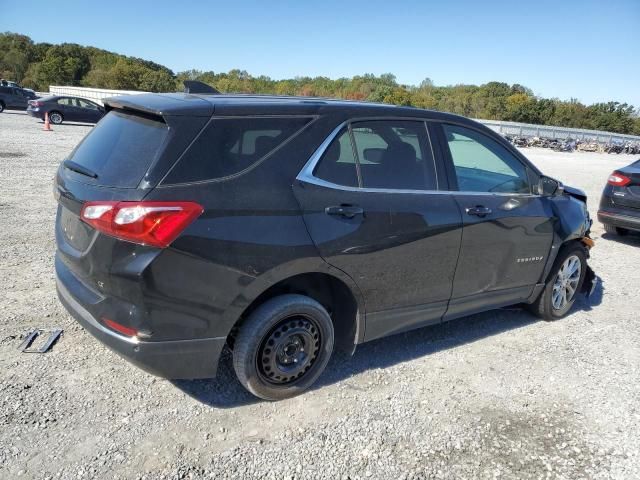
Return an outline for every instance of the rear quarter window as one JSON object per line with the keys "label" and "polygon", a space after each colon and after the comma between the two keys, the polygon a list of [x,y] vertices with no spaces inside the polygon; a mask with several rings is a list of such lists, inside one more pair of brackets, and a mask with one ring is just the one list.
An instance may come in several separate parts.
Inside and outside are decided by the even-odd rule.
{"label": "rear quarter window", "polygon": [[[104,186],[124,188],[133,188],[137,187],[145,173],[163,151],[168,133],[168,127],[164,122],[140,116],[127,114],[116,111],[111,111],[103,118],[76,148],[71,154],[68,159],[97,174],[97,178],[94,183]],[[80,181],[87,179],[79,176]]]}
{"label": "rear quarter window", "polygon": [[243,118],[216,118],[211,120],[195,141],[169,172],[162,183],[166,185],[213,180],[228,177],[239,173],[255,165],[294,136],[313,119],[308,117],[247,117]]}

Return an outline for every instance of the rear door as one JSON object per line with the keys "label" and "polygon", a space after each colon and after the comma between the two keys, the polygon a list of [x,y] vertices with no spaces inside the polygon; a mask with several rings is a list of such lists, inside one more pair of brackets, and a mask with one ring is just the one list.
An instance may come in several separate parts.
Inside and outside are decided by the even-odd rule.
{"label": "rear door", "polygon": [[74,97],[68,99],[69,103],[66,108],[67,114],[67,120],[70,120],[78,122],[87,122],[87,113],[86,109],[82,107],[78,98],[72,98]]}
{"label": "rear door", "polygon": [[50,109],[53,110],[59,110],[62,114],[65,121],[77,121],[78,116],[74,106],[74,99],[67,97],[61,97],[56,100],[57,105]]}
{"label": "rear door", "polygon": [[541,276],[553,238],[552,215],[546,198],[533,193],[531,174],[525,164],[505,147],[482,131],[467,127],[445,123],[440,125],[439,139],[445,154],[450,183],[455,191],[454,196],[462,214],[463,230],[460,254],[453,284],[452,297],[446,318],[450,318],[526,299]]}
{"label": "rear door", "polygon": [[439,321],[444,313],[450,296],[461,237],[461,220],[458,208],[452,195],[439,192],[437,171],[425,123],[417,120],[386,119],[347,123],[333,133],[313,156],[294,184],[294,191],[302,207],[309,232],[321,255],[327,262],[350,275],[362,290],[366,303],[366,340]]}

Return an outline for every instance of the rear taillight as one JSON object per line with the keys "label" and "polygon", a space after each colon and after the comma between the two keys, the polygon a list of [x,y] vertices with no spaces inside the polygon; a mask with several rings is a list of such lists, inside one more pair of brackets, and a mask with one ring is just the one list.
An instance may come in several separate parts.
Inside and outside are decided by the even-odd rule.
{"label": "rear taillight", "polygon": [[184,229],[203,212],[203,207],[196,203],[190,202],[88,202],[84,204],[81,213],[81,219],[101,232],[117,238],[135,243],[163,248],[171,244]]}
{"label": "rear taillight", "polygon": [[607,183],[610,185],[619,187],[628,185],[632,179],[624,175],[619,172],[614,171],[609,177]]}
{"label": "rear taillight", "polygon": [[30,105],[34,107],[39,107],[43,106],[43,102],[38,101],[34,100],[31,100],[27,103]]}

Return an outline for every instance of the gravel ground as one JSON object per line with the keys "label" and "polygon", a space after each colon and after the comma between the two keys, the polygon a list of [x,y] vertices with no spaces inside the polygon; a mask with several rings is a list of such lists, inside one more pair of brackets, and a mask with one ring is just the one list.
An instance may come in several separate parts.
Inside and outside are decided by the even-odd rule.
{"label": "gravel ground", "polygon": [[[566,319],[547,324],[518,309],[490,312],[366,344],[352,357],[336,356],[314,390],[300,397],[275,403],[257,402],[234,379],[228,356],[223,360],[218,380],[171,382],[146,375],[103,347],[73,322],[56,300],[53,269],[55,208],[51,183],[57,164],[91,128],[74,125],[54,126],[54,132],[42,132],[42,124],[20,112],[0,113],[0,286],[4,294],[0,300],[0,478],[328,478],[372,479],[473,478],[640,478],[640,328],[638,324],[640,272],[640,237],[608,238],[596,223],[591,264],[604,281],[592,300],[582,301]],[[587,191],[592,215],[608,173],[631,161],[632,157],[587,153],[569,154],[530,149],[525,152],[546,173]],[[19,353],[17,347],[30,327],[64,327],[60,341],[45,355]]]}

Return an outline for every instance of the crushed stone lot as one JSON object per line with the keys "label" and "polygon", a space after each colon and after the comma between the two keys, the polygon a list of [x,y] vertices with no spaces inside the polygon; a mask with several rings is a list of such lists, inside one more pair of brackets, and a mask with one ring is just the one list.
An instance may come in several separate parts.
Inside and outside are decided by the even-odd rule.
{"label": "crushed stone lot", "polygon": [[[217,380],[171,382],[148,375],[106,349],[74,322],[57,301],[53,269],[55,205],[51,183],[58,164],[92,127],[81,125],[59,125],[51,132],[42,132],[42,123],[20,112],[0,113],[0,379],[0,478],[109,478],[424,479],[501,478],[640,479],[640,236],[613,238],[604,234],[601,224],[594,223],[595,246],[590,263],[603,281],[591,300],[581,300],[567,318],[548,324],[519,309],[498,310],[362,345],[353,357],[336,354],[314,390],[296,398],[274,403],[258,401],[245,392],[235,378],[228,355],[223,359]],[[592,218],[597,210],[601,190],[610,172],[636,159],[631,156],[527,149],[523,152],[547,174],[587,191]],[[64,334],[47,354],[24,354],[16,349],[32,327],[63,327]]]}

